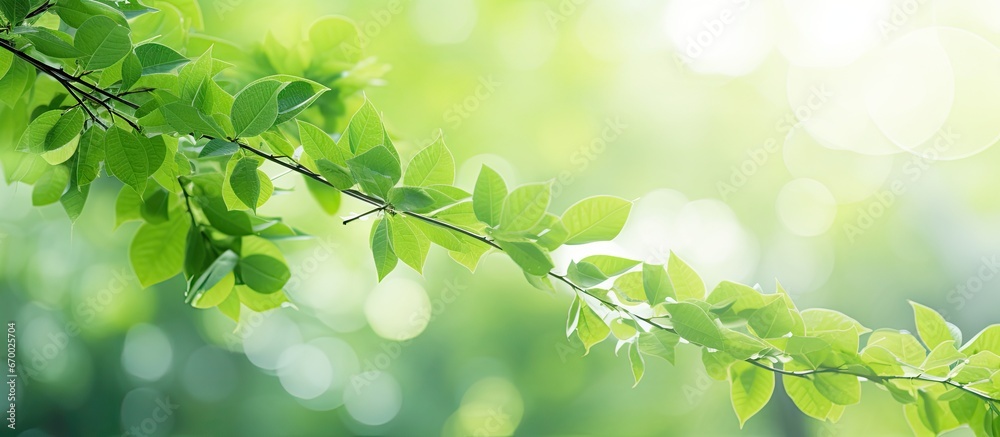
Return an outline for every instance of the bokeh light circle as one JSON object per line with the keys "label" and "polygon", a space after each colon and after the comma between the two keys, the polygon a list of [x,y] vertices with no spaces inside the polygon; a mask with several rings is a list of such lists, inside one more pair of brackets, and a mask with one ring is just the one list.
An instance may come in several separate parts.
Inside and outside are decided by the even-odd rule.
{"label": "bokeh light circle", "polygon": [[668,41],[673,47],[680,61],[693,71],[704,74],[720,74],[730,76],[743,76],[757,69],[774,47],[775,14],[771,2],[722,0],[673,0],[666,6],[663,22]]}
{"label": "bokeh light circle", "polygon": [[371,426],[383,425],[396,417],[402,407],[402,391],[400,385],[392,375],[382,372],[377,372],[369,378],[367,373],[364,377],[364,382],[345,389],[344,397],[346,409],[350,416],[359,423]]}
{"label": "bokeh light circle", "polygon": [[892,156],[868,156],[848,150],[837,150],[824,147],[803,128],[796,128],[791,130],[785,139],[783,149],[783,160],[788,171],[796,178],[809,178],[817,180],[827,187],[839,203],[851,203],[864,200],[881,188],[892,172],[894,159]]}
{"label": "bokeh light circle", "polygon": [[426,327],[429,322],[432,309],[429,297],[422,285],[408,279],[394,277],[382,282],[371,291],[364,307],[365,315],[373,331],[383,338],[395,341],[401,341],[411,339],[419,335]]}
{"label": "bokeh light circle", "polygon": [[145,324],[139,324],[130,329],[126,335],[121,359],[123,367],[128,373],[139,378],[150,381],[158,380],[166,374],[172,366],[173,350],[169,339],[162,329],[153,325]]}
{"label": "bokeh light circle", "polygon": [[277,373],[281,384],[288,393],[298,398],[305,399],[313,399],[325,392],[331,385],[333,377],[332,367],[325,353],[313,345],[307,344],[298,344],[287,349],[280,355]]}
{"label": "bokeh light circle", "polygon": [[778,194],[776,202],[777,215],[784,226],[795,235],[804,236],[816,236],[825,233],[831,226],[836,218],[837,204],[832,194],[822,183],[812,179],[800,178],[791,181],[785,184]]}

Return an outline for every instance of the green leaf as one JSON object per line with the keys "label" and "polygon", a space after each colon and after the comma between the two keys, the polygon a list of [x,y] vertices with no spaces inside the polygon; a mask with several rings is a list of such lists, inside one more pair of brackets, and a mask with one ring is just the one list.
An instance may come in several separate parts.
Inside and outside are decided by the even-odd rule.
{"label": "green leaf", "polygon": [[78,186],[71,182],[69,188],[59,200],[72,223],[76,221],[82,213],[84,207],[89,194],[89,185]]}
{"label": "green leaf", "polygon": [[57,58],[72,59],[84,56],[84,53],[75,47],[71,36],[63,32],[49,29],[42,27],[31,27],[21,31],[16,32],[28,39],[36,50],[45,55]]}
{"label": "green leaf", "polygon": [[394,206],[397,210],[415,212],[419,212],[424,211],[433,204],[433,198],[429,195],[425,189],[417,187],[394,187],[389,192],[387,201]]}
{"label": "green leaf", "polygon": [[191,61],[172,49],[164,45],[156,43],[147,43],[135,47],[135,54],[141,66],[141,75],[147,75],[171,72]]}
{"label": "green leaf", "polygon": [[861,396],[861,387],[857,376],[852,375],[831,373],[819,373],[813,378],[813,382],[817,390],[824,396],[832,402],[839,405],[851,405],[860,402]]}
{"label": "green leaf", "polygon": [[450,185],[454,183],[455,175],[455,164],[453,156],[444,144],[442,139],[439,135],[434,143],[420,151],[410,162],[405,172],[403,180],[404,184],[411,186],[424,187],[432,185]]}
{"label": "green leaf", "polygon": [[141,62],[135,53],[129,53],[122,62],[121,81],[122,79],[122,90],[129,90],[141,77],[143,72]]}
{"label": "green leaf", "polygon": [[384,129],[381,117],[371,102],[366,99],[363,105],[353,116],[348,126],[348,135],[351,152],[355,155],[360,155],[370,150],[380,146],[385,147],[395,156],[398,162],[398,156],[390,143],[387,142],[387,136]]}
{"label": "green leaf", "polygon": [[959,350],[966,355],[974,355],[983,351],[989,351],[1000,356],[1000,324],[989,326],[979,333]]}
{"label": "green leaf", "polygon": [[318,127],[309,123],[297,119],[299,131],[299,135],[302,142],[303,149],[307,155],[311,157],[318,162],[321,160],[328,160],[342,167],[347,166],[347,160],[353,156],[349,150],[346,150],[335,142],[328,134]]}
{"label": "green leaf", "polygon": [[105,16],[94,16],[82,24],[77,31],[74,43],[77,49],[86,57],[83,61],[84,68],[88,70],[100,70],[114,65],[128,54],[132,49],[129,29],[118,24],[113,20]]}
{"label": "green leaf", "polygon": [[675,348],[679,341],[679,336],[673,333],[663,330],[658,329],[651,332],[643,332],[639,333],[638,346],[641,352],[646,354],[660,357],[674,365],[675,357]]}
{"label": "green leaf", "polygon": [[235,143],[221,139],[216,138],[209,141],[198,155],[199,158],[206,158],[222,156],[230,156],[236,153],[239,149],[239,145]]}
{"label": "green leaf", "polygon": [[379,146],[370,149],[346,162],[354,178],[366,193],[377,196],[387,200],[389,191],[394,187],[401,177],[401,171],[398,159],[385,147]]}
{"label": "green leaf", "polygon": [[748,420],[762,409],[770,399],[774,389],[775,382],[774,373],[746,362],[739,361],[732,364],[728,371],[732,404],[740,422],[741,429]]}
{"label": "green leaf", "polygon": [[566,335],[568,339],[576,329],[580,311],[581,301],[579,295],[574,294],[574,298],[569,308],[567,317],[566,326]]}
{"label": "green leaf", "polygon": [[128,25],[126,18],[122,13],[114,8],[102,3],[91,0],[58,0],[56,5],[53,9],[68,27],[79,28],[87,21],[95,16],[100,16],[109,18],[119,25],[126,26]]}
{"label": "green leaf", "polygon": [[278,114],[278,104],[277,97],[284,84],[275,80],[264,80],[249,85],[236,95],[232,108],[231,117],[236,138],[243,138],[257,136],[271,128],[276,122]]}
{"label": "green leaf", "polygon": [[134,134],[116,126],[112,126],[105,134],[105,153],[109,172],[124,183],[134,188],[136,192],[143,192],[148,178],[152,172],[150,168],[146,149]]}
{"label": "green leaf", "polygon": [[290,120],[305,110],[323,95],[329,88],[310,80],[296,78],[296,80],[288,81],[283,88],[277,94],[278,114],[274,124],[280,124]]}
{"label": "green leaf", "polygon": [[122,187],[116,199],[115,207],[116,217],[116,228],[122,224],[131,221],[142,220],[141,212],[142,200],[141,196],[132,188],[127,186]]}
{"label": "green leaf", "polygon": [[145,221],[149,223],[156,224],[165,222],[169,220],[170,197],[166,189],[158,188],[148,190],[147,195],[144,199],[140,212]]}
{"label": "green leaf", "polygon": [[720,328],[704,309],[694,304],[685,302],[670,304],[664,306],[670,314],[674,328],[680,336],[693,343],[714,349],[722,350],[725,346],[723,334]]}
{"label": "green leaf", "polygon": [[[20,59],[16,58],[12,60],[9,68],[5,75],[0,80],[0,100],[9,107],[13,108],[24,94],[29,85],[34,82],[35,74],[35,69],[26,62]],[[8,53],[5,51],[0,51],[0,53]]]}
{"label": "green leaf", "polygon": [[610,326],[609,326],[614,336],[622,341],[626,341],[630,340],[638,334],[638,330],[635,322],[632,320],[619,317],[611,321]]}
{"label": "green leaf", "polygon": [[391,247],[399,259],[411,267],[419,273],[422,273],[424,264],[430,248],[430,242],[420,229],[415,224],[416,219],[399,215],[389,217],[391,236]]}
{"label": "green leaf", "polygon": [[240,259],[238,266],[238,273],[244,284],[256,291],[265,294],[274,293],[281,290],[291,277],[291,274],[286,264],[280,260],[270,256],[254,254]]}
{"label": "green leaf", "polygon": [[782,379],[786,394],[791,398],[794,404],[805,414],[818,420],[827,421],[831,416],[835,414],[835,405],[821,393],[815,386],[812,380],[793,376],[785,375]]}
{"label": "green leaf", "polygon": [[42,175],[35,184],[32,193],[32,206],[42,206],[52,204],[60,200],[65,192],[70,181],[70,172],[67,167],[59,165],[51,167],[46,171]]}
{"label": "green leaf", "polygon": [[53,165],[57,165],[70,159],[76,151],[78,143],[78,139],[83,129],[85,116],[81,108],[76,108],[67,112],[60,118],[46,135],[44,146],[45,151],[42,155],[43,159]]}
{"label": "green leaf", "polygon": [[506,198],[504,202],[500,220],[499,229],[509,233],[517,233],[529,231],[541,221],[545,214],[551,199],[551,183],[539,183],[523,185],[513,190]]}
{"label": "green leaf", "polygon": [[637,386],[644,374],[645,364],[638,347],[633,343],[629,343],[629,354],[628,354],[630,365],[635,383],[633,387]]}
{"label": "green leaf", "polygon": [[144,224],[140,227],[132,241],[129,251],[131,264],[141,284],[144,288],[166,280],[181,272],[184,262],[185,246],[189,223],[188,219],[183,214],[175,214],[170,221],[159,224]]}
{"label": "green leaf", "polygon": [[702,280],[694,270],[672,252],[671,251],[667,265],[667,270],[678,300],[693,299],[701,300],[705,298],[705,292],[706,288]]}
{"label": "green leaf", "polygon": [[252,235],[254,232],[249,216],[244,211],[229,211],[226,207],[225,203],[220,197],[198,197],[197,200],[204,214],[213,228],[227,235],[236,236],[243,236]]}
{"label": "green leaf", "polygon": [[589,353],[591,347],[607,338],[611,331],[607,324],[603,320],[589,305],[584,302],[580,307],[580,312],[577,324],[577,334],[585,348],[585,355]]}
{"label": "green leaf", "polygon": [[235,284],[235,277],[233,273],[239,261],[239,256],[231,250],[226,250],[213,261],[198,278],[193,278],[185,297],[185,302],[191,304],[197,308],[210,308],[221,304],[228,296]]}
{"label": "green leaf", "polygon": [[523,241],[512,241],[496,240],[497,244],[503,249],[512,260],[526,272],[534,276],[544,276],[555,267],[554,265],[547,251],[546,251],[535,243]]}
{"label": "green leaf", "polygon": [[234,167],[229,178],[229,183],[237,197],[246,205],[255,210],[259,200],[261,191],[261,185],[260,178],[258,174],[258,167],[260,163],[257,159],[247,157],[239,160]]}
{"label": "green leaf", "polygon": [[235,289],[239,297],[240,302],[248,308],[254,311],[263,312],[271,310],[280,307],[283,303],[288,302],[288,298],[283,291],[265,294],[257,292],[246,286],[236,286]]}
{"label": "green leaf", "polygon": [[398,258],[393,249],[392,244],[392,227],[389,220],[383,218],[374,223],[372,229],[370,237],[370,244],[380,282],[397,266]]}
{"label": "green leaf", "polygon": [[506,198],[508,193],[506,185],[502,177],[492,169],[487,166],[483,165],[475,186],[473,196],[473,206],[476,218],[490,226],[495,227],[499,225],[501,220],[501,216]]}
{"label": "green leaf", "polygon": [[646,296],[643,285],[643,272],[629,272],[618,277],[614,282],[612,290],[621,301],[627,305],[632,304],[632,305],[646,302]]}
{"label": "green leaf", "polygon": [[601,241],[608,241],[617,236],[627,219],[632,203],[623,199],[609,196],[596,196],[581,201],[571,206],[562,216],[562,224],[567,232],[566,244],[573,245]]}
{"label": "green leaf", "polygon": [[13,27],[24,21],[25,17],[29,14],[31,5],[28,0],[0,0],[0,11],[7,20]]}
{"label": "green leaf", "polygon": [[338,212],[341,204],[341,194],[338,190],[316,181],[306,176],[305,180],[307,188],[310,193],[326,214],[333,216]]}
{"label": "green leaf", "polygon": [[[180,134],[191,134],[197,137],[205,136],[220,137],[225,136],[223,129],[215,120],[200,110],[188,104],[180,102],[174,102],[162,106],[159,110],[168,126]],[[145,117],[140,119],[140,123],[148,125],[148,119]]]}
{"label": "green leaf", "polygon": [[667,272],[664,266],[649,264],[644,262],[641,274],[644,293],[648,303],[652,306],[665,302],[669,298],[675,298],[674,289]]}
{"label": "green leaf", "polygon": [[320,174],[328,182],[336,188],[340,190],[347,190],[354,186],[355,182],[351,174],[350,170],[334,162],[325,159],[321,159],[316,161],[317,166]]}
{"label": "green leaf", "polygon": [[775,299],[763,307],[753,312],[748,320],[748,324],[755,334],[762,338],[774,338],[781,337],[792,331],[795,323],[783,299]]}
{"label": "green leaf", "polygon": [[593,287],[607,280],[608,276],[601,272],[597,266],[586,262],[571,262],[567,270],[567,277],[574,283],[582,287]]}
{"label": "green leaf", "polygon": [[220,305],[231,295],[235,287],[235,274],[231,272],[225,275],[210,288],[201,293],[199,298],[195,299],[191,304],[194,308],[205,309],[212,308]]}
{"label": "green leaf", "polygon": [[932,309],[912,301],[909,302],[913,308],[917,331],[921,339],[930,351],[934,349],[941,343],[953,340],[950,330],[946,322],[942,316]]}
{"label": "green leaf", "polygon": [[[247,205],[236,193],[233,183],[222,183],[222,196],[228,209],[248,209],[255,210],[260,207],[268,201],[274,192],[274,187],[272,182],[268,176],[262,171],[258,169],[256,172],[256,177],[259,183],[259,192],[256,205]],[[234,155],[227,164],[226,173],[226,179],[231,181],[233,173],[235,172],[237,164],[244,159],[249,159],[257,161],[258,166],[264,161],[254,156],[246,156]],[[247,176],[247,171],[243,177]]]}
{"label": "green leaf", "polygon": [[231,292],[227,298],[217,307],[223,314],[238,324],[240,320],[241,307],[240,300],[238,293],[233,293]]}

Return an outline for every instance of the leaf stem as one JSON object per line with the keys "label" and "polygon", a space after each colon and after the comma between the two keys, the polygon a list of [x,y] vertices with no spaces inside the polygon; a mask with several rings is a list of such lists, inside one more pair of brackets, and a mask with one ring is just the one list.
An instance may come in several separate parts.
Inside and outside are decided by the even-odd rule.
{"label": "leaf stem", "polygon": [[343,221],[344,226],[350,223],[363,218],[372,214],[385,210],[387,206],[382,206],[371,210],[347,219]]}

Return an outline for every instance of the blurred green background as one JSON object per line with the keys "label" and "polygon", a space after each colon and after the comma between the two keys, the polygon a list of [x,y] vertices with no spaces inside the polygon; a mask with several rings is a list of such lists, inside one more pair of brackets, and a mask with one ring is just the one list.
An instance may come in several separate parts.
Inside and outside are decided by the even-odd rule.
{"label": "blurred green background", "polygon": [[[597,251],[662,262],[673,249],[713,284],[727,278],[773,289],[777,277],[802,308],[821,306],[845,312],[869,327],[914,328],[908,299],[930,305],[970,335],[999,320],[1000,198],[996,192],[1000,111],[1000,9],[987,1],[520,0],[451,0],[325,1],[201,0],[207,34],[250,46],[269,33],[291,45],[317,17],[335,13],[355,20],[365,37],[365,53],[392,68],[365,94],[381,109],[403,155],[411,156],[442,130],[460,165],[459,183],[469,188],[481,164],[488,163],[517,184],[557,178],[556,212],[590,194],[610,194],[639,200],[625,231],[616,241],[556,252],[557,266]],[[626,357],[615,357],[610,340],[582,358],[582,345],[563,336],[567,297],[534,291],[504,256],[489,256],[474,276],[434,251],[423,278],[403,268],[378,285],[367,247],[367,223],[342,226],[308,199],[303,181],[289,174],[275,183],[297,192],[272,199],[262,210],[318,237],[282,244],[294,276],[288,291],[296,306],[247,319],[239,329],[217,312],[195,310],[183,304],[181,278],[141,291],[127,264],[127,246],[136,224],[113,229],[116,185],[102,178],[79,222],[72,226],[58,206],[32,209],[29,189],[15,185],[0,188],[0,315],[18,323],[20,358],[30,377],[20,387],[19,425],[23,435],[414,435],[418,436],[557,435],[910,435],[899,405],[886,393],[867,386],[863,404],[848,408],[840,424],[823,424],[804,417],[781,393],[740,432],[725,384],[706,377],[696,349],[680,347],[676,367],[657,360],[633,390]],[[341,215],[363,212],[363,206],[345,201]]]}

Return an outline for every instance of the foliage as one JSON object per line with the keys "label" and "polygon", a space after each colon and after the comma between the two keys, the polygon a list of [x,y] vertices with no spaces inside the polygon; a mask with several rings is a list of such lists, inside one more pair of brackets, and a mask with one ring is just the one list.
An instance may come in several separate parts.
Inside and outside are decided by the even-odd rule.
{"label": "foliage", "polygon": [[906,331],[868,329],[842,313],[820,309],[798,310],[783,289],[770,293],[726,281],[708,293],[696,272],[672,253],[665,266],[601,254],[582,258],[557,274],[550,253],[562,246],[613,240],[627,221],[632,202],[607,195],[583,199],[559,215],[550,211],[552,184],[540,183],[509,187],[499,173],[484,165],[471,192],[455,185],[455,161],[441,137],[404,163],[375,106],[365,99],[337,136],[326,133],[346,112],[345,99],[380,75],[381,67],[357,53],[358,32],[347,19],[323,18],[306,31],[303,44],[292,50],[269,36],[252,54],[256,71],[267,75],[240,86],[227,71],[242,53],[232,46],[189,32],[200,25],[200,13],[187,2],[159,1],[156,10],[138,3],[89,0],[0,0],[3,23],[0,43],[0,100],[22,133],[13,149],[1,151],[7,181],[33,185],[32,203],[39,206],[60,202],[73,221],[82,213],[91,185],[104,171],[123,183],[116,205],[117,222],[141,221],[128,254],[140,282],[148,287],[182,274],[187,282],[185,301],[197,308],[216,308],[238,323],[242,312],[271,310],[288,301],[283,289],[292,275],[274,241],[303,236],[279,217],[258,216],[257,209],[277,193],[262,165],[276,165],[305,176],[310,192],[328,214],[335,214],[343,194],[373,207],[358,217],[377,215],[370,232],[371,251],[380,281],[401,263],[421,272],[431,245],[443,247],[455,261],[473,272],[486,253],[503,252],[522,269],[530,284],[548,290],[567,285],[575,295],[567,323],[567,335],[577,335],[588,350],[612,335],[625,348],[636,384],[643,377],[646,356],[674,360],[674,348],[681,342],[701,347],[708,374],[730,382],[733,405],[741,425],[768,403],[779,375],[788,395],[805,414],[820,420],[836,421],[847,406],[860,402],[862,380],[877,384],[901,404],[916,435],[937,434],[967,424],[980,436],[1000,436],[1000,324],[989,327],[963,344],[961,333],[930,308],[913,303],[919,339]]}

